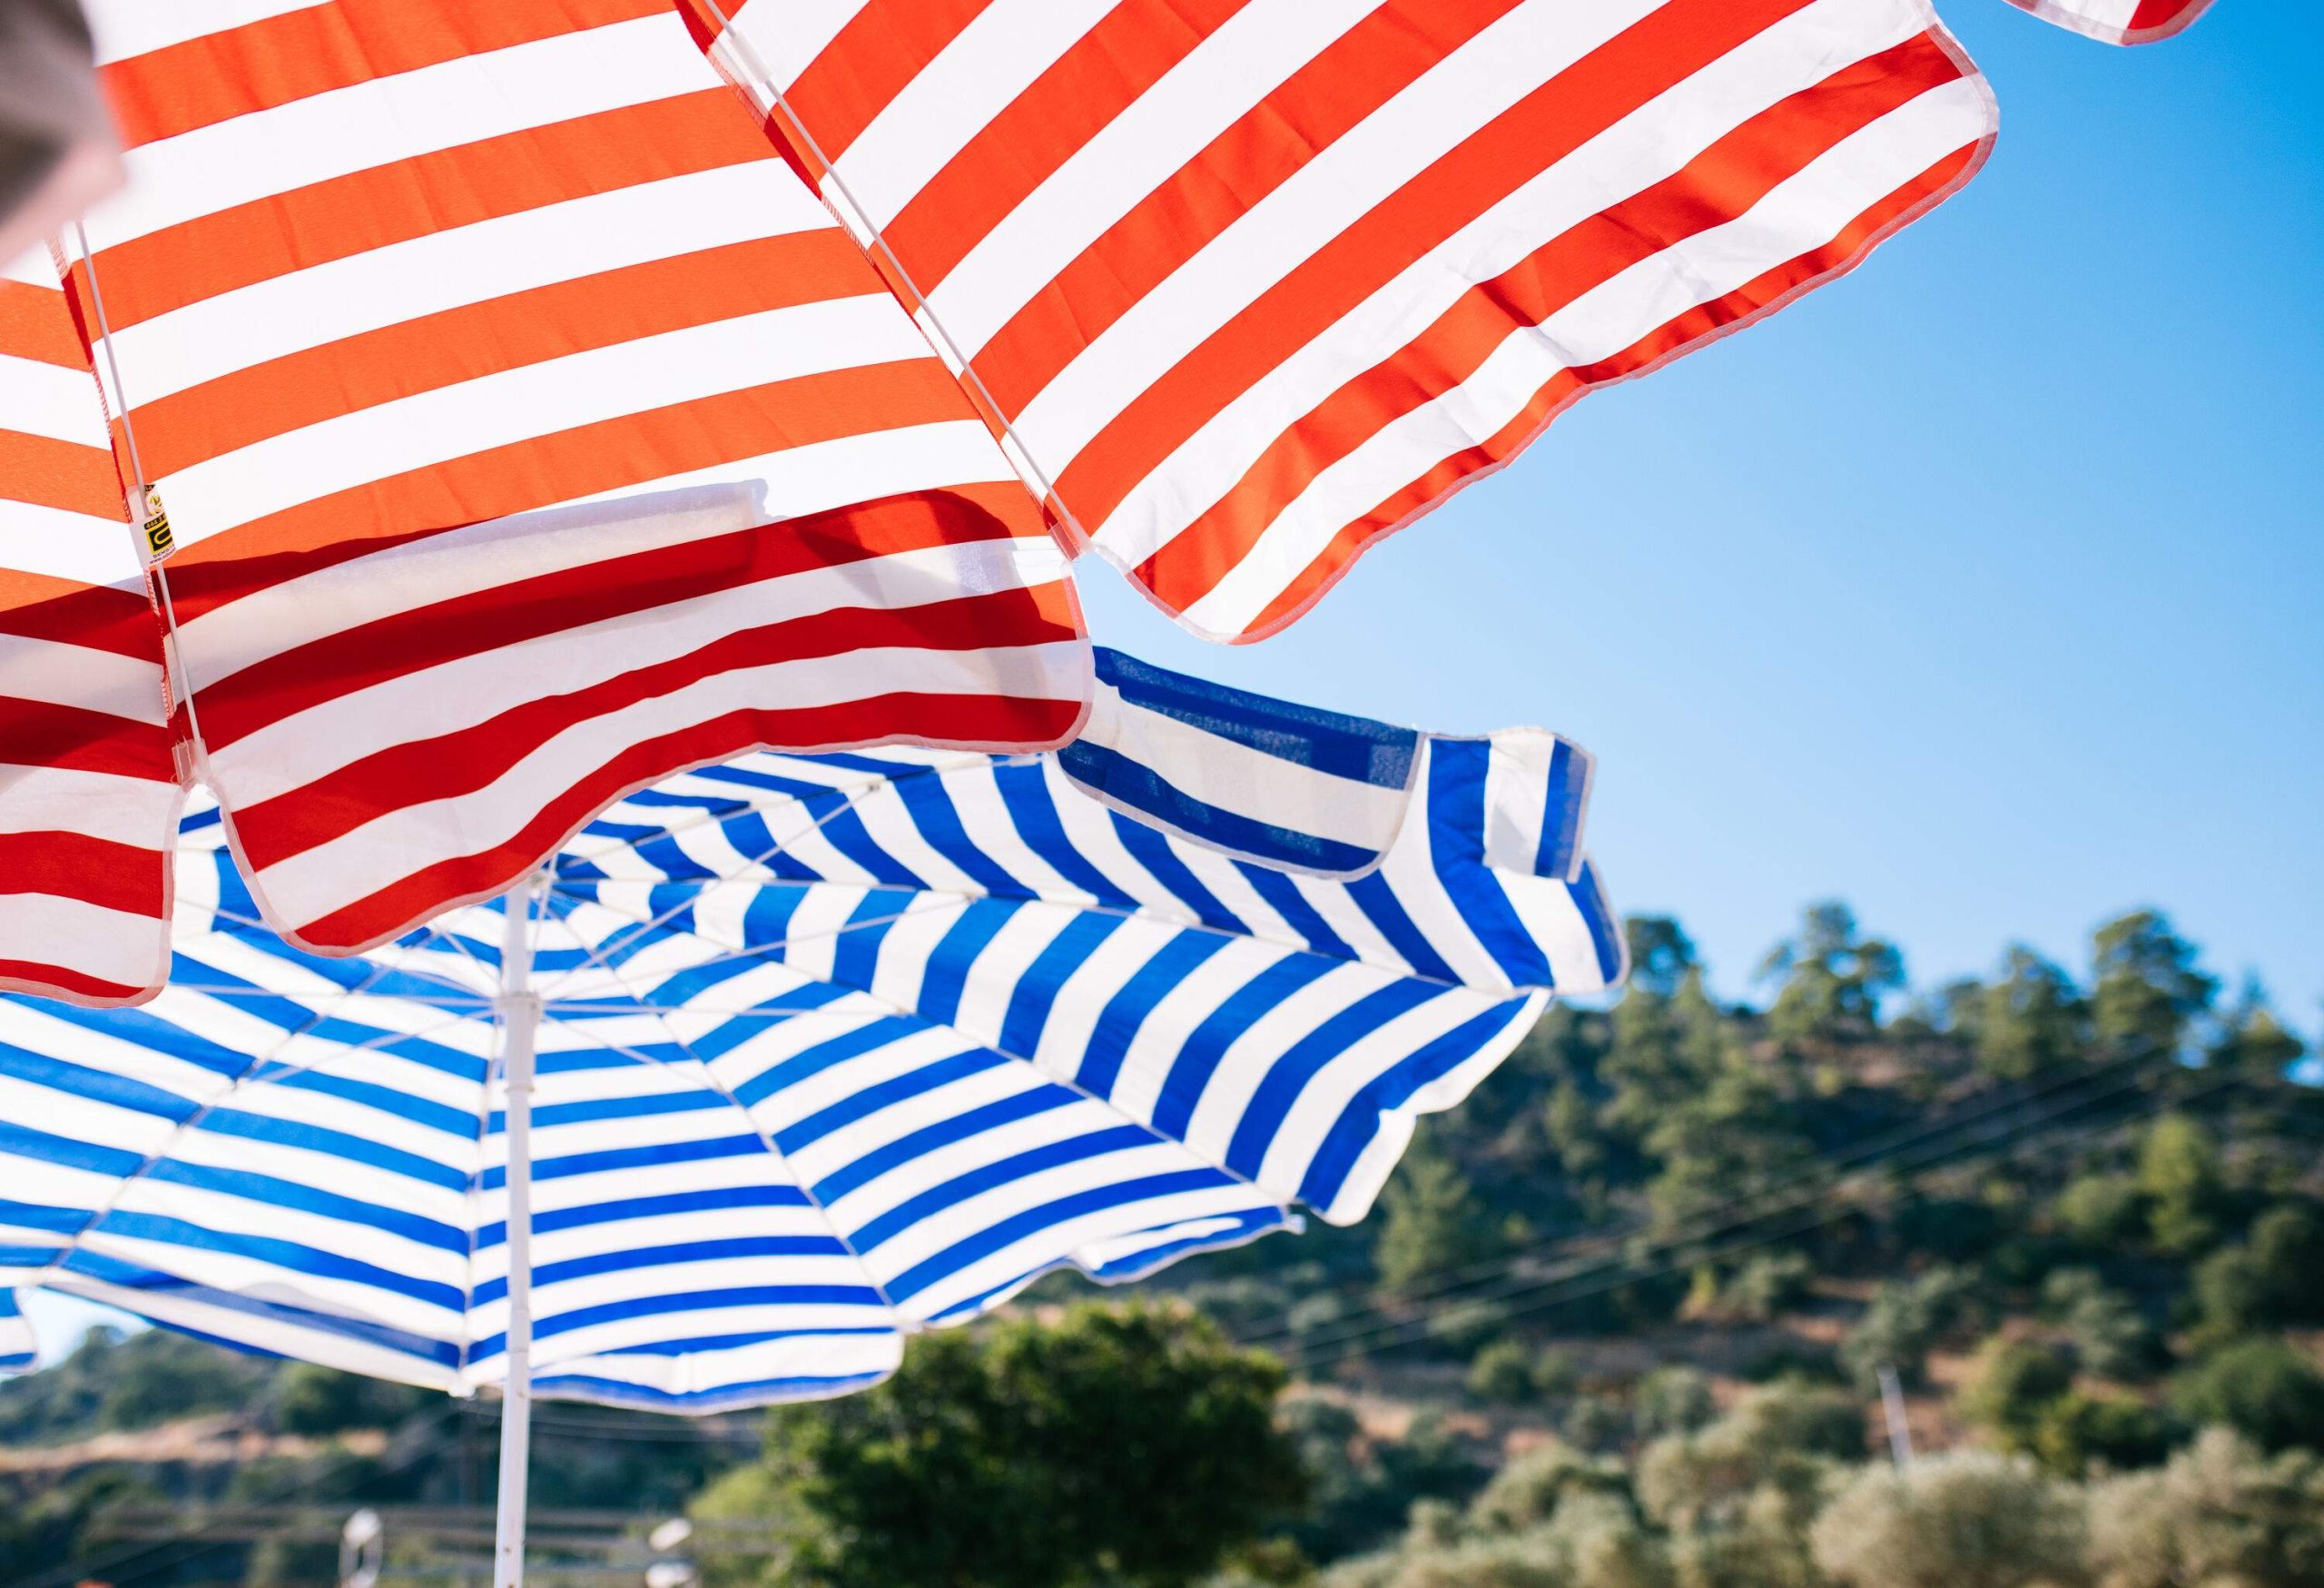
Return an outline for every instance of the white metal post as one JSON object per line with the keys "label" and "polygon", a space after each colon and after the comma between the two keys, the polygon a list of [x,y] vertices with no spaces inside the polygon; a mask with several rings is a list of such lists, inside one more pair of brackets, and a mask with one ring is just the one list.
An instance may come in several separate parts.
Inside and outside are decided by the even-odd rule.
{"label": "white metal post", "polygon": [[540,885],[537,874],[508,892],[502,952],[501,991],[496,1001],[502,1025],[507,1201],[506,1234],[507,1318],[493,1588],[520,1588],[523,1581],[531,1402],[530,1228],[529,1114],[541,1001],[532,987],[533,913]]}

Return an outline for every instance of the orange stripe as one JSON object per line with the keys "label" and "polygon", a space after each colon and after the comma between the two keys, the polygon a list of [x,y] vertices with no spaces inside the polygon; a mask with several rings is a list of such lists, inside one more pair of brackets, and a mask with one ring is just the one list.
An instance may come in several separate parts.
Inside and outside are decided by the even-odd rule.
{"label": "orange stripe", "polygon": [[[169,565],[173,604],[181,622],[258,589],[419,535],[447,530],[784,449],[880,430],[970,417],[955,381],[933,357],[815,374],[665,407],[509,444],[317,498],[183,547]],[[1018,518],[1024,534],[1044,533],[1029,498]]]}
{"label": "orange stripe", "polygon": [[1247,0],[1180,0],[1172,5],[1129,3],[1109,12],[1016,99],[983,127],[911,200],[885,229],[886,242],[908,263],[918,286],[931,292],[966,253],[1073,155],[1245,5]]}
{"label": "orange stripe", "polygon": [[693,599],[717,591],[944,545],[1011,537],[1001,514],[1024,498],[1011,484],[894,497],[675,546],[661,547],[479,589],[469,585],[445,598],[273,656],[200,693],[205,742],[221,749],[291,715],[395,677],[413,676],[463,657]]}
{"label": "orange stripe", "polygon": [[1086,527],[1096,528],[1145,475],[1228,403],[1330,328],[1373,292],[1521,185],[1687,75],[1721,59],[1807,0],[1675,0],[1536,89],[1441,157],[1282,278],[1135,399],[1056,477],[1059,491]]}
{"label": "orange stripe", "polygon": [[836,163],[877,115],[990,4],[990,0],[872,0],[848,22],[784,94],[791,109],[813,134],[823,156]]}
{"label": "orange stripe", "polygon": [[1432,0],[1423,8],[1406,0],[1374,12],[1297,71],[1107,231],[989,340],[974,360],[978,373],[1004,411],[1017,414],[1061,369],[1158,284],[1287,180],[1313,157],[1513,6],[1517,0]]}
{"label": "orange stripe", "polygon": [[334,0],[199,37],[106,65],[101,74],[125,144],[133,147],[340,88],[482,53],[668,11],[671,0],[465,0],[439,6],[426,0]]}
{"label": "orange stripe", "polygon": [[[103,449],[13,430],[0,429],[0,498],[91,516],[117,523],[125,522],[125,507],[121,481],[110,452]],[[103,533],[103,526],[92,525],[92,531]]]}
{"label": "orange stripe", "polygon": [[[109,322],[117,331],[185,305],[327,261],[487,220],[661,179],[773,158],[753,119],[723,86],[519,132],[373,168],[213,212],[103,250],[99,254]],[[85,297],[85,265],[73,266],[74,287]]]}
{"label": "orange stripe", "polygon": [[1680,171],[1551,240],[1497,278],[1476,285],[1396,354],[1351,380],[1284,432],[1229,493],[1196,519],[1138,571],[1157,596],[1178,609],[1196,602],[1248,554],[1270,525],[1319,473],[1355,450],[1393,420],[1436,400],[1469,380],[1518,325],[1538,325],[1602,283],[1686,239],[1741,216],[1775,187],[1847,137],[1929,90],[1957,78],[1958,66],[1936,42],[1925,35],[1843,70],[1761,112],[1712,144]]}
{"label": "orange stripe", "polygon": [[1437,463],[1417,480],[1348,526],[1236,638],[1246,641],[1265,637],[1291,623],[1316,602],[1371,544],[1438,507],[1448,496],[1513,458],[1575,400],[1600,386],[1644,375],[1706,343],[1780,309],[1798,296],[1851,271],[1882,242],[1972,179],[1990,147],[1990,139],[1949,155],[1868,210],[1827,245],[1763,275],[1727,296],[1680,316],[1622,353],[1587,369],[1562,370],[1545,385],[1521,414],[1482,444]]}
{"label": "orange stripe", "polygon": [[775,309],[884,290],[849,238],[833,229],[755,240],[593,274],[431,314],[261,363],[140,406],[135,412],[141,453],[156,476],[162,476],[275,435],[419,393],[606,346]]}
{"label": "orange stripe", "polygon": [[88,370],[88,360],[77,336],[64,292],[59,289],[0,279],[0,356],[13,356],[60,367]]}

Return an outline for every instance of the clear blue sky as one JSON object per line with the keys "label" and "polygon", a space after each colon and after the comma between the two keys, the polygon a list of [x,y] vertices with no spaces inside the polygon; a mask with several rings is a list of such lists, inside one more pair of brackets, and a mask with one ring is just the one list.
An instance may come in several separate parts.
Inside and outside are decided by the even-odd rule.
{"label": "clear blue sky", "polygon": [[2091,926],[2140,903],[2165,909],[2230,982],[2255,971],[2308,1036],[2324,1017],[2324,7],[2307,0],[2224,0],[2181,38],[2125,52],[2068,35],[1992,0],[1943,0],[1942,13],[1992,80],[2004,111],[2000,147],[1973,184],[1846,277],[1767,321],[1642,380],[1585,399],[1512,467],[1380,547],[1299,626],[1260,645],[1226,652],[1181,636],[1109,573],[1085,564],[1091,624],[1100,638],[1160,662],[1295,698],[1444,729],[1542,723],[1599,753],[1590,839],[1621,908],[1678,913],[1731,996],[1807,901],[1837,894],[1904,948],[1916,986],[1984,969],[2016,937],[2082,971]]}

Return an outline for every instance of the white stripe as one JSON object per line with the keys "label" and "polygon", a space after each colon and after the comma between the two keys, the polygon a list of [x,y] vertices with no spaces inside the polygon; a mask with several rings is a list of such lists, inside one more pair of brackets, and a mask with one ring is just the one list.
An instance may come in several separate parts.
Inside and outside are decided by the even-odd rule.
{"label": "white stripe", "polygon": [[143,583],[143,576],[129,538],[133,533],[123,519],[108,519],[71,510],[0,498],[0,576],[15,570],[89,586]]}
{"label": "white stripe", "polygon": [[97,388],[87,369],[66,368],[26,358],[0,355],[0,429],[107,450],[111,446]]}
{"label": "white stripe", "polygon": [[1408,792],[1333,774],[1205,731],[1169,715],[1129,705],[1116,689],[1102,686],[1080,739],[1162,774],[1189,798],[1253,821],[1377,852],[1390,844],[1402,823]]}
{"label": "white stripe", "polygon": [[162,721],[162,668],[158,660],[144,660],[84,646],[0,632],[0,696],[34,700],[155,725]]}
{"label": "white stripe", "polygon": [[1077,642],[973,653],[898,648],[870,648],[717,675],[668,694],[574,725],[531,752],[493,783],[469,794],[389,811],[353,831],[265,868],[254,881],[273,920],[309,923],[358,900],[385,883],[507,841],[539,812],[539,790],[576,786],[625,745],[774,700],[793,710],[834,705],[891,692],[999,694],[1030,699],[1073,700],[1082,656]]}
{"label": "white stripe", "polygon": [[98,62],[105,64],[292,12],[320,9],[332,0],[84,0],[84,8],[96,41]]}
{"label": "white stripe", "polygon": [[990,0],[878,113],[835,162],[836,177],[876,225],[884,226],[979,133],[1113,8],[1118,0]]}
{"label": "white stripe", "polygon": [[[980,421],[963,419],[847,436],[633,486],[402,544],[274,584],[184,622],[180,630],[182,654],[207,687],[259,661],[340,632],[479,590],[590,565],[609,558],[818,513],[878,497],[985,480],[1005,468]],[[1014,542],[1026,585],[1055,579],[1053,543],[1044,537]]]}
{"label": "white stripe", "polygon": [[182,792],[173,782],[140,779],[107,774],[44,766],[19,766],[0,763],[0,833],[68,833],[161,853],[169,838]]}
{"label": "white stripe", "polygon": [[1560,0],[1527,0],[1484,29],[1305,163],[1104,330],[1026,406],[1015,424],[1029,448],[1052,469],[1061,469],[1137,399],[1227,321],[1453,145],[1521,98],[1656,7],[1657,0],[1608,0],[1582,8]]}
{"label": "white stripe", "polygon": [[1256,617],[1344,527],[1415,478],[1415,460],[1446,458],[1511,423],[1541,388],[1561,370],[1609,358],[1699,304],[1713,301],[1828,241],[1853,218],[1946,156],[1976,143],[1989,127],[1988,101],[1980,80],[1961,78],[1926,93],[1845,140],[1771,191],[1741,217],[1684,240],[1583,294],[1539,327],[1519,327],[1462,386],[1390,422],[1355,450],[1318,472],[1219,584],[1185,610],[1187,620],[1214,633],[1236,633]]}
{"label": "white stripe", "polygon": [[167,925],[159,920],[99,906],[81,900],[40,893],[9,894],[7,908],[0,911],[0,959],[38,966],[52,966],[120,986],[142,988],[160,981],[166,971]]}
{"label": "white stripe", "polygon": [[977,242],[939,282],[921,281],[931,311],[960,347],[972,356],[1090,244],[1300,67],[1377,6],[1378,0],[1257,0],[1229,18],[1078,150]]}
{"label": "white stripe", "polygon": [[556,283],[754,239],[831,228],[830,218],[780,163],[771,159],[720,167],[548,204],[330,260],[203,299],[114,331],[112,340],[131,390],[140,403],[149,403],[234,371],[392,325]]}
{"label": "white stripe", "polygon": [[882,293],[779,309],[641,338],[494,373],[277,434],[179,471],[164,482],[180,545],[350,488],[561,431],[786,379],[872,364],[928,357],[926,347],[907,317]]}
{"label": "white stripe", "polygon": [[982,587],[1006,587],[1010,542],[986,541],[926,548],[714,589],[706,595],[547,634],[510,646],[468,653],[420,670],[400,673],[292,713],[210,753],[218,787],[240,809],[314,784],[371,754],[474,728],[524,703],[576,694],[636,670],[679,659],[725,636],[866,603],[888,611],[954,599]]}
{"label": "white stripe", "polygon": [[353,173],[511,133],[720,85],[673,12],[468,55],[321,93],[186,132],[127,152],[130,184],[87,216],[84,228],[96,251],[238,206]]}

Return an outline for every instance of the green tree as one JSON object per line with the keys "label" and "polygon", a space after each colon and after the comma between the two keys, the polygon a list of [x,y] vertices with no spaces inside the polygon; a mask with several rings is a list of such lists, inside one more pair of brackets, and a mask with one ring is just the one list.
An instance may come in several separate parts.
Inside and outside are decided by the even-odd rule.
{"label": "green tree", "polygon": [[1458,1165],[1426,1136],[1417,1139],[1383,1191],[1381,1221],[1373,1257],[1383,1287],[1393,1294],[1406,1293],[1433,1274],[1464,1267],[1493,1255],[1502,1248],[1497,1228]]}
{"label": "green tree", "polygon": [[2154,1465],[2169,1453],[2171,1430],[2162,1415],[2142,1402],[2121,1396],[2094,1396],[2072,1390],[2049,1401],[2042,1409],[2031,1439],[2031,1449],[2045,1468],[2061,1475],[2080,1478],[2097,1465],[2118,1472]]}
{"label": "green tree", "polygon": [[2218,1238],[2226,1191],[2215,1146],[2207,1129],[2185,1114],[2171,1113],[2155,1119],[2142,1146],[2138,1168],[2138,1185],[2148,1204],[2149,1233],[2157,1248],[2172,1256],[2189,1256],[2206,1248]]}
{"label": "green tree", "polygon": [[2073,1385],[2073,1366],[2058,1351],[2030,1340],[2011,1340],[1996,1335],[1981,1348],[1971,1376],[1958,1398],[1958,1410],[1966,1420],[1987,1429],[2004,1450],[2022,1455],[2034,1452],[2034,1435],[2052,1403],[2064,1396]]}
{"label": "green tree", "polygon": [[2102,1251],[2132,1245],[2144,1231],[2146,1208],[2136,1179],[2127,1174],[2095,1172],[2077,1175],[2064,1186],[2054,1207],[2060,1222],[2085,1245]]}
{"label": "green tree", "polygon": [[1760,966],[1761,977],[1781,978],[1781,986],[1768,1021],[1771,1031],[1780,1041],[1789,1043],[1841,1041],[1870,1036],[1877,1028],[1881,997],[1905,985],[1903,955],[1892,943],[1861,935],[1854,913],[1842,902],[1827,901],[1808,907],[1797,935],[1776,945]]}
{"label": "green tree", "polygon": [[2247,980],[2231,1011],[2225,1017],[2221,1041],[2211,1056],[2213,1063],[2236,1069],[2256,1077],[2278,1078],[2298,1062],[2307,1051],[2305,1044],[2280,1022],[2270,1007],[2263,988],[2254,980]]}
{"label": "green tree", "polygon": [[2181,1415],[2191,1424],[2228,1427],[2271,1452],[2298,1446],[2324,1452],[2324,1375],[2307,1356],[2280,1339],[2253,1338],[2229,1345],[2210,1355],[2179,1376],[2173,1386],[2173,1402]]}
{"label": "green tree", "polygon": [[2093,1031],[2097,1042],[2110,1053],[2134,1058],[2158,1057],[2181,1051],[2194,1021],[2207,1011],[2219,989],[2216,980],[2196,969],[2197,950],[2173,932],[2166,917],[2152,910],[2140,910],[2101,926],[2093,936],[2093,956],[2095,974],[2091,1003]]}
{"label": "green tree", "polygon": [[921,1336],[893,1379],[858,1396],[771,1416],[765,1471],[728,1484],[751,1488],[765,1513],[796,1529],[799,1573],[834,1588],[1172,1588],[1197,1581],[1302,1500],[1305,1486],[1296,1450],[1273,1419],[1284,1372],[1271,1358],[1231,1346],[1213,1324],[1193,1313],[1149,1305],[1116,1307],[1083,1304],[1049,1323],[1029,1317]]}
{"label": "green tree", "polygon": [[1843,1367],[1865,1388],[1876,1384],[1879,1367],[1891,1365],[1907,1385],[1919,1382],[1930,1349],[1965,1323],[1969,1313],[1970,1280],[1961,1270],[1942,1266],[1913,1279],[1882,1283],[1860,1318],[1843,1339],[1839,1353]]}
{"label": "green tree", "polygon": [[2078,1267],[2055,1270],[2045,1278],[2041,1297],[2043,1313],[2064,1330],[2081,1366],[2091,1373],[2114,1379],[2135,1379],[2155,1366],[2162,1349],[2152,1325],[2124,1294],[2107,1286],[2095,1269]]}
{"label": "green tree", "polygon": [[1483,1346],[1472,1360],[1465,1386],[1472,1397],[1489,1404],[1521,1405],[1539,1398],[1540,1391],[1533,1375],[1535,1354],[1520,1338],[1504,1335]]}
{"label": "green tree", "polygon": [[1641,915],[1627,917],[1623,924],[1631,965],[1628,984],[1630,991],[1665,999],[1672,995],[1687,976],[1700,964],[1694,943],[1675,919],[1669,916]]}
{"label": "green tree", "polygon": [[1997,1079],[2013,1082],[2030,1080],[2080,1059],[2087,1043],[2088,1003],[2065,971],[2023,945],[2012,945],[2006,952],[1998,981],[1978,990],[1972,1034],[1973,1050],[1980,1069]]}

